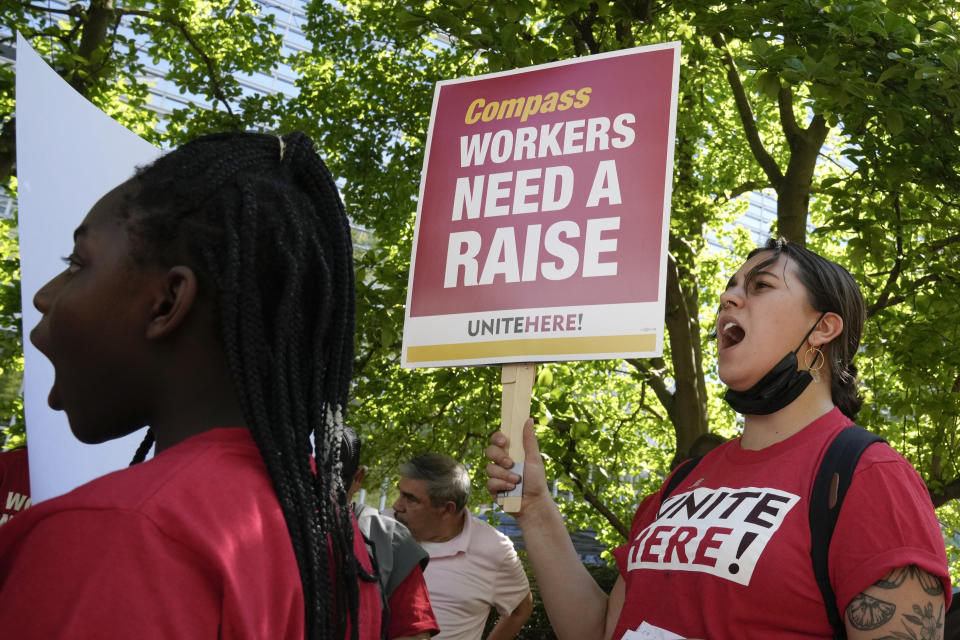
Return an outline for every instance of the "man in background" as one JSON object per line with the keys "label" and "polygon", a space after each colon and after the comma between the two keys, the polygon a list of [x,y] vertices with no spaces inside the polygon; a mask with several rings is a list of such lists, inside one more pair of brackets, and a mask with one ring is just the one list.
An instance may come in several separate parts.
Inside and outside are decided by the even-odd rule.
{"label": "man in background", "polygon": [[[383,602],[384,620],[381,628],[386,630],[385,637],[389,640],[426,640],[439,631],[434,615],[423,573],[429,559],[427,553],[417,544],[406,527],[395,520],[363,504],[354,504],[352,507],[377,573]],[[361,448],[360,440],[353,428],[345,427],[341,444],[342,478],[347,489],[348,505],[361,486],[367,469],[359,464]]]}
{"label": "man in background", "polygon": [[401,467],[402,477],[398,484],[400,495],[393,506],[396,519],[405,525],[430,556],[430,561],[424,573],[440,631],[435,640],[480,640],[491,607],[496,607],[501,616],[487,640],[507,640],[515,636],[530,616],[533,606],[528,580],[510,539],[483,521],[471,515],[466,508],[470,487],[467,471],[462,464],[443,454],[427,453],[415,457]]}

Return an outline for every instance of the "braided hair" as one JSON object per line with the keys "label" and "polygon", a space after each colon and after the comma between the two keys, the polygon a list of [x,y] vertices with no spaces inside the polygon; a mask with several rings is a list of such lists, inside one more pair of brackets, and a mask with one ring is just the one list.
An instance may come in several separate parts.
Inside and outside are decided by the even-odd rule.
{"label": "braided hair", "polygon": [[[303,586],[307,634],[310,639],[343,638],[348,627],[357,638],[358,564],[353,554],[353,527],[349,510],[340,507],[345,490],[340,477],[340,445],[354,350],[354,278],[350,229],[335,181],[305,134],[296,132],[284,136],[250,133],[224,133],[198,137],[138,171],[134,179],[138,187],[128,223],[138,262],[167,264],[185,261],[196,271],[200,290],[213,300],[234,388],[249,430],[262,455],[287,524]],[[154,437],[149,432],[134,461],[143,460]],[[316,474],[311,467],[311,451],[316,463]]]}

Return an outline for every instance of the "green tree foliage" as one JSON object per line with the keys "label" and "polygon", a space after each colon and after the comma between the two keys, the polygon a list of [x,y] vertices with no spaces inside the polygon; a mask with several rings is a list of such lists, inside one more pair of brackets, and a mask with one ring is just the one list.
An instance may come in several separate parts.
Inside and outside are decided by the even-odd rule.
{"label": "green tree foliage", "polygon": [[[710,332],[721,286],[751,245],[746,232],[728,226],[744,208],[740,195],[763,188],[778,196],[778,232],[849,265],[863,288],[870,315],[858,363],[867,401],[859,421],[885,437],[915,465],[929,487],[948,535],[960,533],[960,428],[960,351],[957,340],[960,161],[960,58],[958,1],[904,0],[774,0],[717,4],[688,0],[487,0],[310,2],[302,27],[310,49],[284,58],[270,17],[249,1],[74,2],[66,12],[4,1],[4,27],[22,31],[67,80],[102,108],[153,142],[170,145],[209,128],[301,128],[314,137],[341,182],[351,218],[375,239],[358,257],[358,335],[353,423],[365,439],[365,463],[371,467],[371,488],[394,478],[398,463],[423,450],[449,451],[470,463],[482,501],[483,448],[499,420],[499,371],[493,367],[402,371],[398,363],[413,225],[434,84],[437,80],[502,70],[638,45],[680,40],[682,56],[667,290],[667,339],[662,359],[541,365],[532,403],[550,476],[577,498],[562,505],[572,527],[591,526],[611,546],[621,541],[635,506],[705,431],[736,436],[738,419],[722,402]],[[163,70],[194,106],[175,110],[162,128],[145,105],[150,99],[142,71],[147,60]],[[280,64],[298,77],[294,96],[245,96],[233,75],[268,70]],[[0,169],[12,167],[12,70],[0,69]],[[14,327],[17,309],[4,297],[4,325]],[[732,249],[720,255],[707,247],[710,233]],[[7,287],[17,286],[13,263],[5,262]],[[115,28],[119,20],[133,26],[133,36]],[[4,356],[18,350],[4,342]]]}
{"label": "green tree foliage", "polygon": [[[4,412],[0,414],[0,428],[13,427],[12,432],[6,439],[5,445],[10,449],[24,444],[24,437],[22,426],[24,422],[23,414],[22,385],[23,357],[21,341],[19,257],[16,230],[16,218],[0,219],[0,406]],[[4,444],[2,437],[0,444]]]}
{"label": "green tree foliage", "polygon": [[[713,346],[707,338],[720,285],[737,261],[706,249],[706,233],[720,234],[737,211],[736,195],[767,188],[778,196],[778,232],[846,263],[862,284],[871,315],[859,361],[867,401],[860,422],[885,436],[914,463],[927,483],[948,532],[957,530],[958,467],[957,380],[960,372],[955,339],[958,166],[957,3],[938,2],[747,2],[713,6],[699,2],[462,2],[345,4],[356,24],[384,46],[377,55],[409,60],[415,42],[442,42],[444,62],[460,50],[461,72],[500,70],[647,43],[681,39],[683,55],[668,281],[667,344],[663,359],[623,362],[546,364],[535,388],[534,404],[550,474],[579,498],[563,507],[573,525],[594,524],[611,542],[623,534],[637,496],[655,487],[664,472],[707,430],[736,434],[736,418],[718,401]],[[372,457],[387,472],[416,449],[478,450],[484,416],[487,430],[497,423],[495,376],[474,370],[397,371],[396,335],[388,329],[373,334],[384,349],[363,363],[373,369],[358,382],[358,398],[377,398],[361,404],[353,414],[368,434]],[[395,121],[394,133],[418,140],[428,113],[425,100],[417,118]],[[409,238],[381,235],[381,244],[407,255]],[[729,243],[741,257],[748,246],[743,234],[734,234]],[[433,59],[413,60],[429,76]],[[383,313],[400,317],[402,298]],[[390,437],[399,424],[404,438]],[[350,179],[366,185],[364,174]]]}

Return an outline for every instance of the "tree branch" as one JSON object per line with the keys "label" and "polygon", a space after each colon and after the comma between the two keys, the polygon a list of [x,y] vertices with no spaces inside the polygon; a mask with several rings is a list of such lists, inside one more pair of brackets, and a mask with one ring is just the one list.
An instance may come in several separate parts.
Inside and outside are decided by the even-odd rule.
{"label": "tree branch", "polygon": [[793,96],[792,91],[789,86],[782,86],[778,92],[777,99],[781,125],[785,133],[788,140],[800,137],[802,134],[802,129],[797,122],[793,109]]}
{"label": "tree branch", "polygon": [[579,19],[571,15],[567,17],[576,30],[576,38],[582,46],[586,47],[588,53],[593,54],[599,53],[600,47],[592,31],[592,27],[596,23],[597,17],[597,9],[595,4],[592,4],[589,15],[583,19]]}
{"label": "tree branch", "polygon": [[723,63],[727,68],[727,77],[734,95],[734,99],[742,122],[749,147],[766,175],[774,186],[778,186],[783,179],[783,174],[773,157],[767,152],[760,137],[759,132],[749,99],[732,56],[722,35],[718,33],[712,36],[712,41],[714,45],[721,53]]}
{"label": "tree branch", "polygon": [[933,242],[928,245],[928,249],[933,252],[935,252],[955,243],[960,242],[960,234],[955,234],[946,238]]}
{"label": "tree branch", "polygon": [[731,190],[729,195],[721,195],[722,199],[721,202],[726,202],[734,199],[745,193],[762,190],[763,189],[773,187],[769,182],[763,183],[756,181],[749,181]]}
{"label": "tree branch", "polygon": [[934,199],[938,201],[942,205],[946,207],[950,207],[954,208],[958,206],[957,202],[943,198],[942,194],[937,193],[933,193],[932,195]]}
{"label": "tree branch", "polygon": [[945,486],[941,492],[930,492],[931,499],[935,508],[937,508],[952,500],[960,499],[960,477]]}
{"label": "tree branch", "polygon": [[846,176],[850,176],[855,174],[857,170],[852,171],[848,168],[844,166],[840,163],[834,158],[830,155],[822,152],[818,153],[818,157],[822,158],[841,170]]}
{"label": "tree branch", "polygon": [[646,360],[637,358],[626,360],[639,372],[643,379],[648,383],[663,406],[669,413],[673,403],[674,399],[673,393],[668,389],[664,381],[648,363],[654,362],[658,362],[662,365],[657,369],[661,371],[665,369],[665,365],[661,359]]}
{"label": "tree branch", "polygon": [[[883,286],[880,295],[871,308],[881,309],[885,307],[892,291],[894,285],[902,272],[903,262],[903,248],[901,222],[901,213],[899,196],[895,194],[894,201],[894,209],[897,219],[896,240],[897,250],[897,254],[894,265],[889,274],[886,281]],[[868,317],[873,314],[868,310]]]}
{"label": "tree branch", "polygon": [[152,11],[131,9],[117,9],[117,14],[142,17],[151,19],[161,23],[169,24],[177,28],[190,46],[202,60],[207,69],[213,96],[222,103],[229,116],[235,116],[229,101],[223,91],[219,81],[219,75],[213,62],[188,29],[184,22],[176,18],[159,15]]}
{"label": "tree branch", "polygon": [[[884,300],[882,306],[879,301],[867,306],[866,313],[868,319],[883,309],[895,306],[907,300],[908,295],[897,295],[899,296],[890,297]],[[939,281],[939,276],[930,274],[909,283],[905,288],[912,293],[918,289],[928,284]]]}
{"label": "tree branch", "polygon": [[24,3],[22,8],[33,10],[38,12],[53,13],[64,15],[68,15],[76,17],[83,10],[79,5],[74,5],[69,9],[58,9],[50,7],[40,6],[29,3]]}
{"label": "tree branch", "polygon": [[[353,377],[358,377],[363,375],[363,371],[377,352],[379,348],[371,345],[364,355],[358,358],[355,358],[353,368]],[[396,342],[388,348],[396,348],[401,342]]]}
{"label": "tree branch", "polygon": [[[871,317],[882,310],[899,304],[907,299],[908,295],[890,296],[895,279],[898,275],[899,264],[895,264],[888,277],[880,297],[866,308],[867,318]],[[960,243],[960,233],[928,244],[926,248],[926,253],[935,253],[953,244]],[[940,277],[934,274],[929,274],[905,284],[901,289],[912,292],[925,285],[939,281]]]}
{"label": "tree branch", "polygon": [[[629,527],[612,511],[604,504],[596,494],[589,489],[573,468],[568,455],[560,456],[560,463],[566,473],[574,483],[586,501],[594,507],[620,534],[625,539],[629,539]],[[568,437],[567,442],[567,452],[573,456],[577,456],[575,441]]]}

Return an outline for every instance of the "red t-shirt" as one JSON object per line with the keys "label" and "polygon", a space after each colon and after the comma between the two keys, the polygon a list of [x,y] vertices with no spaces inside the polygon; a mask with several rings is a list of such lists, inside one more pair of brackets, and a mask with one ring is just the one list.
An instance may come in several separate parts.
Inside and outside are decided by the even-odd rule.
{"label": "red t-shirt", "polygon": [[[812,571],[808,515],[810,490],[817,468],[833,436],[850,423],[836,408],[786,440],[759,451],[742,450],[738,441],[728,442],[709,453],[662,504],[659,492],[645,500],[639,507],[631,529],[630,543],[613,551],[626,585],[625,602],[613,636],[616,640],[645,622],[685,637],[789,640],[833,637],[822,598]],[[844,502],[830,548],[830,575],[841,613],[855,596],[897,567],[915,565],[942,579],[949,601],[950,583],[942,535],[926,487],[911,465],[887,445],[873,445],[863,454]]]}
{"label": "red t-shirt", "polygon": [[[245,428],[206,431],[162,452],[148,462],[98,478],[65,495],[37,504],[0,528],[0,633],[4,638],[33,639],[104,637],[150,639],[159,638],[304,639],[303,593],[298,568],[284,517],[257,447]],[[360,582],[360,638],[375,640],[380,636],[380,603],[376,584]],[[369,570],[361,535],[354,525],[356,554]]]}
{"label": "red t-shirt", "polygon": [[395,589],[389,599],[390,618],[387,637],[392,638],[410,636],[425,632],[435,635],[439,630],[431,605],[427,588],[420,565],[416,565],[407,576]]}
{"label": "red t-shirt", "polygon": [[27,449],[22,448],[16,450],[0,452],[0,526],[24,509],[30,506],[30,492]]}

